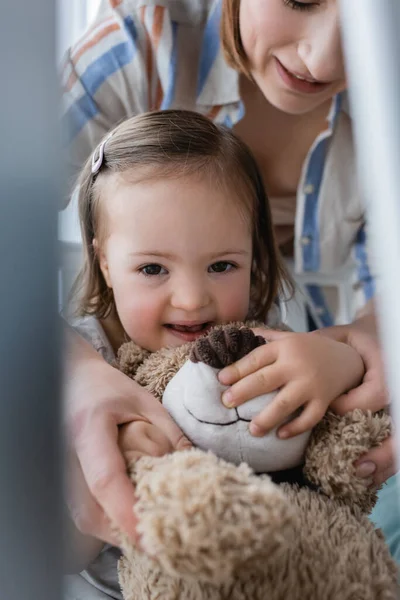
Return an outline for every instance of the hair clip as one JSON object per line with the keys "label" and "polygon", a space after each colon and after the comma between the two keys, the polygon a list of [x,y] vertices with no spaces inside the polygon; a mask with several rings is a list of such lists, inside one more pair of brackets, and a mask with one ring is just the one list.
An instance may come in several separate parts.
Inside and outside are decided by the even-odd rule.
{"label": "hair clip", "polygon": [[91,169],[92,175],[93,175],[97,174],[101,167],[103,163],[105,146],[108,140],[112,137],[113,133],[114,132],[110,132],[104,139],[100,144],[98,148],[97,155],[97,160],[96,157],[96,149],[94,152],[92,156],[92,165]]}

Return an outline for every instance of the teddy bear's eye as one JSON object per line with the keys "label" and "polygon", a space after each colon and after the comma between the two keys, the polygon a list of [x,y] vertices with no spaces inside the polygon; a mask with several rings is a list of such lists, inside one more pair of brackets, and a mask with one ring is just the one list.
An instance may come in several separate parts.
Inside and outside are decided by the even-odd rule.
{"label": "teddy bear's eye", "polygon": [[146,276],[154,276],[162,274],[165,274],[167,271],[161,265],[155,264],[149,264],[142,267],[141,267],[140,271]]}
{"label": "teddy bear's eye", "polygon": [[225,261],[219,261],[214,263],[209,267],[209,271],[215,273],[222,273],[230,270],[235,267],[232,263]]}

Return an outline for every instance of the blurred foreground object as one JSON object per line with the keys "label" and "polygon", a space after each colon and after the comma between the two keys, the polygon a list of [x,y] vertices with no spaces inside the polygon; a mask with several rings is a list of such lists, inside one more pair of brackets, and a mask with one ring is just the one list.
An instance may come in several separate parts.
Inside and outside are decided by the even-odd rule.
{"label": "blurred foreground object", "polygon": [[[400,422],[400,370],[398,366],[399,348],[396,344],[400,338],[400,313],[397,307],[397,299],[400,293],[400,194],[400,72],[399,68],[400,52],[400,3],[396,0],[340,0],[343,38],[357,153],[360,182],[366,203],[377,276],[377,306],[384,353],[386,371],[395,422],[398,429]],[[400,457],[400,439],[397,435],[397,456]]]}
{"label": "blurred foreground object", "polygon": [[58,332],[57,323],[57,211],[61,202],[58,187],[60,181],[58,144],[57,107],[57,79],[55,59],[55,4],[44,0],[18,2],[4,0],[0,22],[0,64],[3,85],[0,100],[0,179],[1,183],[0,252],[1,293],[0,298],[1,335],[0,340],[0,554],[0,598],[10,600],[56,600],[61,598],[62,537],[61,532],[61,454]]}

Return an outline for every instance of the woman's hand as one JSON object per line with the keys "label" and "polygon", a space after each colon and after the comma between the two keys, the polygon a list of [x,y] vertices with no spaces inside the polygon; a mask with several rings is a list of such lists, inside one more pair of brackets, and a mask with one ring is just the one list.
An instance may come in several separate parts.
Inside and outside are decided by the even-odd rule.
{"label": "woman's hand", "polygon": [[[368,409],[372,411],[380,410],[389,404],[389,396],[385,379],[384,369],[377,328],[376,320],[373,314],[368,314],[347,326],[338,326],[320,330],[317,334],[346,343],[357,351],[362,358],[365,366],[365,374],[361,385],[340,396],[332,404],[332,409],[339,414],[344,414],[356,408]],[[373,477],[375,485],[380,485],[396,472],[394,445],[391,436],[381,446],[370,451],[356,463],[358,468],[357,474],[361,477]]]}
{"label": "woman's hand", "polygon": [[299,434],[310,429],[321,420],[332,401],[346,391],[359,384],[364,374],[364,365],[358,353],[348,345],[326,338],[306,333],[293,333],[254,329],[255,333],[264,337],[269,343],[254,350],[246,356],[218,373],[220,382],[231,387],[225,391],[222,398],[225,405],[231,407],[237,406],[252,398],[279,389],[277,396],[263,411],[251,421],[250,430],[253,435],[261,436],[291,416],[298,408],[303,407],[301,414],[278,430],[279,437],[286,438]]}
{"label": "woman's hand", "polygon": [[71,331],[69,350],[73,360],[69,360],[65,389],[65,414],[68,454],[68,505],[76,525],[81,532],[113,544],[117,543],[110,526],[111,522],[135,541],[137,537],[133,506],[135,501],[133,484],[127,476],[125,460],[118,443],[128,457],[149,454],[155,456],[192,446],[159,402],[149,393],[127,377],[106,363],[81,337]]}
{"label": "woman's hand", "polygon": [[374,315],[368,315],[347,326],[338,326],[322,329],[313,333],[348,344],[358,352],[362,358],[365,366],[365,373],[361,385],[351,390],[337,399],[332,406],[340,415],[356,408],[367,409],[374,411],[380,410],[389,404],[389,398],[384,373],[384,368],[375,319]]}

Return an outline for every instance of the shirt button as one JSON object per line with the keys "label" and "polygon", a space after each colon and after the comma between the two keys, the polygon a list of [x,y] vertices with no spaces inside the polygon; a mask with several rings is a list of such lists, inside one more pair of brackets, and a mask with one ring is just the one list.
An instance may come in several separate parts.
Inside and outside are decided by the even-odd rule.
{"label": "shirt button", "polygon": [[302,246],[309,246],[312,241],[312,237],[310,236],[302,236],[300,241]]}
{"label": "shirt button", "polygon": [[324,308],[319,306],[318,308],[318,306],[314,309],[315,311],[318,316],[322,316],[324,314],[325,310]]}
{"label": "shirt button", "polygon": [[309,195],[314,193],[315,187],[313,184],[308,184],[304,186],[304,191],[306,195]]}

